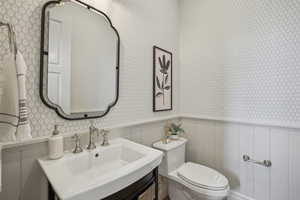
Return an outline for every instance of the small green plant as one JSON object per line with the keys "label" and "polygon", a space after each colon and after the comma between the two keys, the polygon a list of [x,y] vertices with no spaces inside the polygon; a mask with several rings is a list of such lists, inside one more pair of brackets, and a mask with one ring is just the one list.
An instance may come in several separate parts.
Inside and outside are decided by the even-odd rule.
{"label": "small green plant", "polygon": [[181,127],[183,125],[179,123],[180,124],[172,123],[171,122],[169,129],[169,130],[171,133],[171,135],[178,135],[182,133],[185,133],[184,129]]}

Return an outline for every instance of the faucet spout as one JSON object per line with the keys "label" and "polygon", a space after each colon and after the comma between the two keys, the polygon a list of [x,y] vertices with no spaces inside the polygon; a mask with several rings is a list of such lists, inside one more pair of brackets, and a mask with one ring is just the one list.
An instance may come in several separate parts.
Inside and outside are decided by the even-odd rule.
{"label": "faucet spout", "polygon": [[95,133],[99,132],[99,129],[94,126],[92,121],[91,124],[89,128],[89,142],[87,148],[89,150],[95,149],[96,147],[96,145],[95,145],[93,137]]}
{"label": "faucet spout", "polygon": [[71,151],[75,154],[83,152],[83,150],[80,143],[80,138],[78,134],[75,134],[72,138],[76,139],[75,140],[75,147],[73,151]]}

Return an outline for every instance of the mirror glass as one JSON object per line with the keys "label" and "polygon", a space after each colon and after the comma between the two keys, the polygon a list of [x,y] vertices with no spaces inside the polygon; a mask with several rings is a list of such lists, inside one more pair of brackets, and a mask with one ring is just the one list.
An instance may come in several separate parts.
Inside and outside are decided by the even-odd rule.
{"label": "mirror glass", "polygon": [[43,17],[44,26],[43,35],[43,57],[42,65],[43,71],[42,100],[50,107],[56,110],[58,114],[64,118],[69,119],[95,118],[105,115],[116,102],[118,98],[118,85],[119,43],[119,37],[109,18],[102,12],[84,3],[75,1],[60,3],[50,3],[44,6]]}

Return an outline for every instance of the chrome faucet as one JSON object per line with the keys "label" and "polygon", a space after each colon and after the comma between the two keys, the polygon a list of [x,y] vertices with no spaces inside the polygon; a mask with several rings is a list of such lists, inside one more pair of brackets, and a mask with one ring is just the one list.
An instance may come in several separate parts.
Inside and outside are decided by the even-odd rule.
{"label": "chrome faucet", "polygon": [[101,146],[108,146],[109,145],[108,136],[109,131],[107,130],[102,129],[100,132],[103,138],[103,140]]}
{"label": "chrome faucet", "polygon": [[89,128],[89,142],[87,148],[89,150],[95,149],[96,147],[95,142],[94,144],[93,136],[94,134],[99,132],[99,129],[97,128],[93,125],[93,121],[90,122],[91,124]]}
{"label": "chrome faucet", "polygon": [[72,151],[75,155],[77,153],[81,153],[83,150],[80,143],[80,138],[78,134],[76,134],[71,138],[75,139],[75,147],[73,151]]}

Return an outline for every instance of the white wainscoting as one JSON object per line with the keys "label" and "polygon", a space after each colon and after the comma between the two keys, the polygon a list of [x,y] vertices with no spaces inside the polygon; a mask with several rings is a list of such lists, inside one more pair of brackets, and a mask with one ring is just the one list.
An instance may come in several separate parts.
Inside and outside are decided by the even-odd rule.
{"label": "white wainscoting", "polygon": [[[247,125],[236,123],[223,122],[210,120],[190,119],[183,118],[183,126],[186,130],[186,136],[189,140],[187,147],[187,159],[191,161],[198,162],[216,169],[223,173],[229,178],[232,190],[228,200],[298,200],[300,196],[300,129],[277,128],[264,126]],[[46,180],[36,161],[37,158],[47,155],[47,143],[43,140],[39,143],[26,145],[4,149],[2,160],[3,161],[2,172],[3,187],[0,193],[0,200],[47,200],[47,190]],[[150,146],[155,141],[159,140],[163,134],[163,126],[166,121],[162,121],[122,128],[113,129],[110,135],[112,138],[121,136],[142,144]],[[259,160],[270,159],[273,164],[271,168],[267,168],[247,163],[242,160],[242,154],[247,154],[253,158]],[[65,148],[71,149],[74,143],[70,138],[65,138]],[[83,143],[86,144],[88,139],[84,136]]]}
{"label": "white wainscoting", "polygon": [[[187,159],[196,162],[215,168],[226,175],[230,181],[232,193],[230,200],[248,200],[252,199],[259,200],[300,200],[300,130],[296,129],[280,128],[264,126],[247,125],[236,123],[230,123],[210,120],[190,119],[182,119],[184,128],[186,129],[186,136],[189,140],[187,147]],[[272,168],[267,168],[262,166],[244,162],[241,157],[246,153],[252,158],[258,160],[266,160],[270,159],[272,162]]]}

